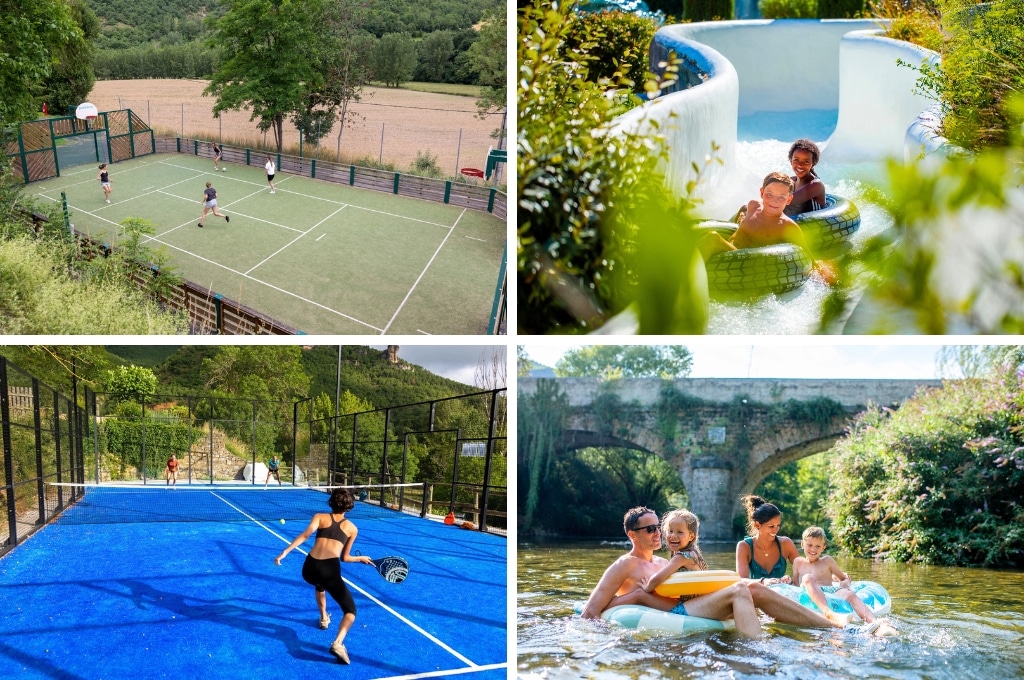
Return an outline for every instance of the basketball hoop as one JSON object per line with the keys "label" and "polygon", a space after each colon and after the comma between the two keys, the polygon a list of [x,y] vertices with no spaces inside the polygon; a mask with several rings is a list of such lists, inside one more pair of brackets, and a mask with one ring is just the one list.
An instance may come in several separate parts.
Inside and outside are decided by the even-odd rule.
{"label": "basketball hoop", "polygon": [[95,120],[98,115],[97,107],[90,103],[86,102],[78,105],[75,114],[76,118],[89,121]]}

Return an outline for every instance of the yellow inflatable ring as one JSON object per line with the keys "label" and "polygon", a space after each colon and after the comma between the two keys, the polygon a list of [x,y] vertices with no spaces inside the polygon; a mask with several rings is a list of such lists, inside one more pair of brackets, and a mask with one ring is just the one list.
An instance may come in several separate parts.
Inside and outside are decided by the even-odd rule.
{"label": "yellow inflatable ring", "polygon": [[673,574],[655,589],[656,594],[668,597],[676,597],[708,594],[720,590],[740,581],[741,579],[735,571],[723,570],[706,570],[704,571],[681,571]]}

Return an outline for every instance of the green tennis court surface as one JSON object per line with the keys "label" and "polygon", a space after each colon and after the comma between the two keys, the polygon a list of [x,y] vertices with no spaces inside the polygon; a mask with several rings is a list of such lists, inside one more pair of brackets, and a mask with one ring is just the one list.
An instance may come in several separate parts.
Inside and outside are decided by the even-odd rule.
{"label": "green tennis court surface", "polygon": [[[107,678],[256,679],[345,677],[353,679],[447,677],[500,680],[507,677],[507,586],[506,539],[397,512],[358,506],[348,514],[359,529],[354,548],[373,558],[400,555],[409,562],[409,576],[401,583],[388,583],[368,564],[345,563],[341,569],[357,605],[357,618],[345,641],[352,663],[343,667],[328,652],[342,614],[337,604],[328,596],[332,625],[320,631],[313,589],[300,578],[304,555],[296,549],[277,567],[273,558],[305,527],[306,521],[268,522],[243,516],[275,513],[262,501],[234,496],[228,499],[239,515],[230,521],[136,522],[76,524],[74,519],[46,526],[0,560],[0,678]],[[174,499],[196,492],[164,487],[148,500],[158,515],[177,512]],[[282,504],[291,496],[258,487],[250,491]],[[87,493],[109,493],[97,500],[102,505],[117,505],[117,490],[98,489]],[[197,516],[216,517],[209,506],[196,505]],[[299,548],[311,549],[312,539]]]}
{"label": "green tennis court surface", "polygon": [[[178,274],[199,285],[306,333],[327,334],[486,334],[506,235],[505,223],[491,215],[452,206],[278,173],[275,178],[276,193],[271,195],[263,169],[226,164],[227,172],[215,173],[211,160],[175,154],[147,156],[110,165],[111,204],[105,204],[95,165],[71,168],[59,177],[32,183],[27,190],[47,200],[59,202],[61,190],[66,193],[74,228],[105,244],[118,244],[118,223],[129,217],[145,218],[156,228],[148,247],[165,247]],[[231,217],[229,223],[208,213],[204,228],[197,228],[206,181],[217,190],[219,211]]]}

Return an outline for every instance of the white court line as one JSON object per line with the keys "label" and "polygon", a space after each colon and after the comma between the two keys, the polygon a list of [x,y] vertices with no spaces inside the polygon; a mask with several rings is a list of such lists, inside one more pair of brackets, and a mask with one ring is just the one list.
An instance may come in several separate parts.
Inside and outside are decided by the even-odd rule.
{"label": "white court line", "polygon": [[341,206],[330,215],[326,217],[308,230],[299,234],[291,241],[284,245],[276,251],[268,256],[245,272],[246,276],[252,271],[257,268],[288,247],[319,226],[345,208],[345,206]]}
{"label": "white court line", "polygon": [[[391,213],[384,211],[341,202],[335,200],[307,194],[300,192],[285,189],[283,192],[292,194],[304,198],[336,204],[350,205],[350,207],[380,214],[387,216],[431,225],[445,228],[449,228],[448,225],[433,222],[416,218]],[[265,189],[269,188],[265,185],[247,180],[228,178],[240,183],[258,185]],[[194,170],[194,169],[168,162],[160,161],[162,164],[184,169]],[[275,184],[282,182],[300,175],[290,174],[279,181],[275,178]],[[364,191],[358,187],[353,187],[345,185],[339,185],[349,189],[356,189]],[[254,169],[256,166],[247,166]],[[306,178],[315,181],[311,178]]]}
{"label": "white court line", "polygon": [[[345,583],[365,596],[430,640],[469,666],[475,668],[479,668],[475,663],[449,646],[366,591],[347,579],[343,579]],[[239,508],[215,492],[211,494],[242,515],[285,543],[286,545],[292,542],[285,538],[261,522]],[[294,549],[305,555],[309,555],[300,546]]]}
{"label": "white court line", "polygon": [[473,240],[475,240],[483,242],[487,242],[485,241],[487,240],[469,236],[466,236],[464,237]]}
{"label": "white court line", "polygon": [[449,230],[448,234],[444,238],[412,286],[384,329],[383,333],[386,333],[403,307],[434,260],[447,240],[453,232],[461,218],[467,210],[464,208],[459,217]]}
{"label": "white court line", "polygon": [[292,297],[330,313],[352,321],[383,334],[384,330],[366,322],[291,292],[269,283],[245,274],[220,263],[214,261],[154,237],[151,240],[217,267],[284,294]]}
{"label": "white court line", "polygon": [[[241,217],[291,231],[301,233],[306,233],[299,229],[280,224],[233,210],[231,216]],[[249,195],[222,205],[218,205],[218,208],[226,208],[234,205],[254,194]],[[194,203],[193,199],[190,199],[170,193],[164,193],[167,196]],[[195,217],[196,221],[201,217]],[[200,211],[203,205],[200,204]]]}
{"label": "white court line", "polygon": [[315,240],[315,242],[319,242],[319,240],[320,240],[326,236],[328,234],[324,233],[326,234],[323,234]]}
{"label": "white court line", "polygon": [[417,332],[423,335],[431,335],[431,333],[418,329],[417,328]]}
{"label": "white court line", "polygon": [[383,678],[379,678],[376,680],[415,680],[421,678],[443,677],[451,675],[458,675],[507,668],[507,663],[499,663],[466,668],[446,670],[441,670],[398,676],[390,676]]}

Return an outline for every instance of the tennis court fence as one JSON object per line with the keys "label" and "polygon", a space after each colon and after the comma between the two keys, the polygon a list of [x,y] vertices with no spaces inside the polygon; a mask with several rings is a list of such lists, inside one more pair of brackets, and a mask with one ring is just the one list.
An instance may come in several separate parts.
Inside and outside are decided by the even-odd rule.
{"label": "tennis court fence", "polygon": [[[274,158],[279,173],[293,174],[354,187],[437,202],[489,213],[504,221],[507,215],[507,196],[496,188],[456,181],[423,177],[391,171],[330,162],[309,158],[261,151],[221,144],[223,161],[262,169],[268,155]],[[214,159],[212,143],[196,139],[158,137],[155,141],[156,153],[179,153]]]}
{"label": "tennis court fence", "polygon": [[[350,486],[371,489],[364,500],[386,510],[452,520],[481,531],[504,533],[507,528],[507,485],[506,390],[500,389],[330,417],[315,417],[311,397],[292,402],[194,395],[127,395],[96,393],[72,377],[71,398],[42,382],[6,358],[0,348],[0,420],[3,448],[0,458],[0,556],[88,495],[81,485],[166,486],[166,464],[172,454],[179,460],[177,487],[277,487],[278,479],[268,479],[267,461],[276,453],[280,462],[280,489]],[[292,518],[274,505],[258,512],[271,520]],[[139,512],[116,521],[143,521],[146,513]]]}

